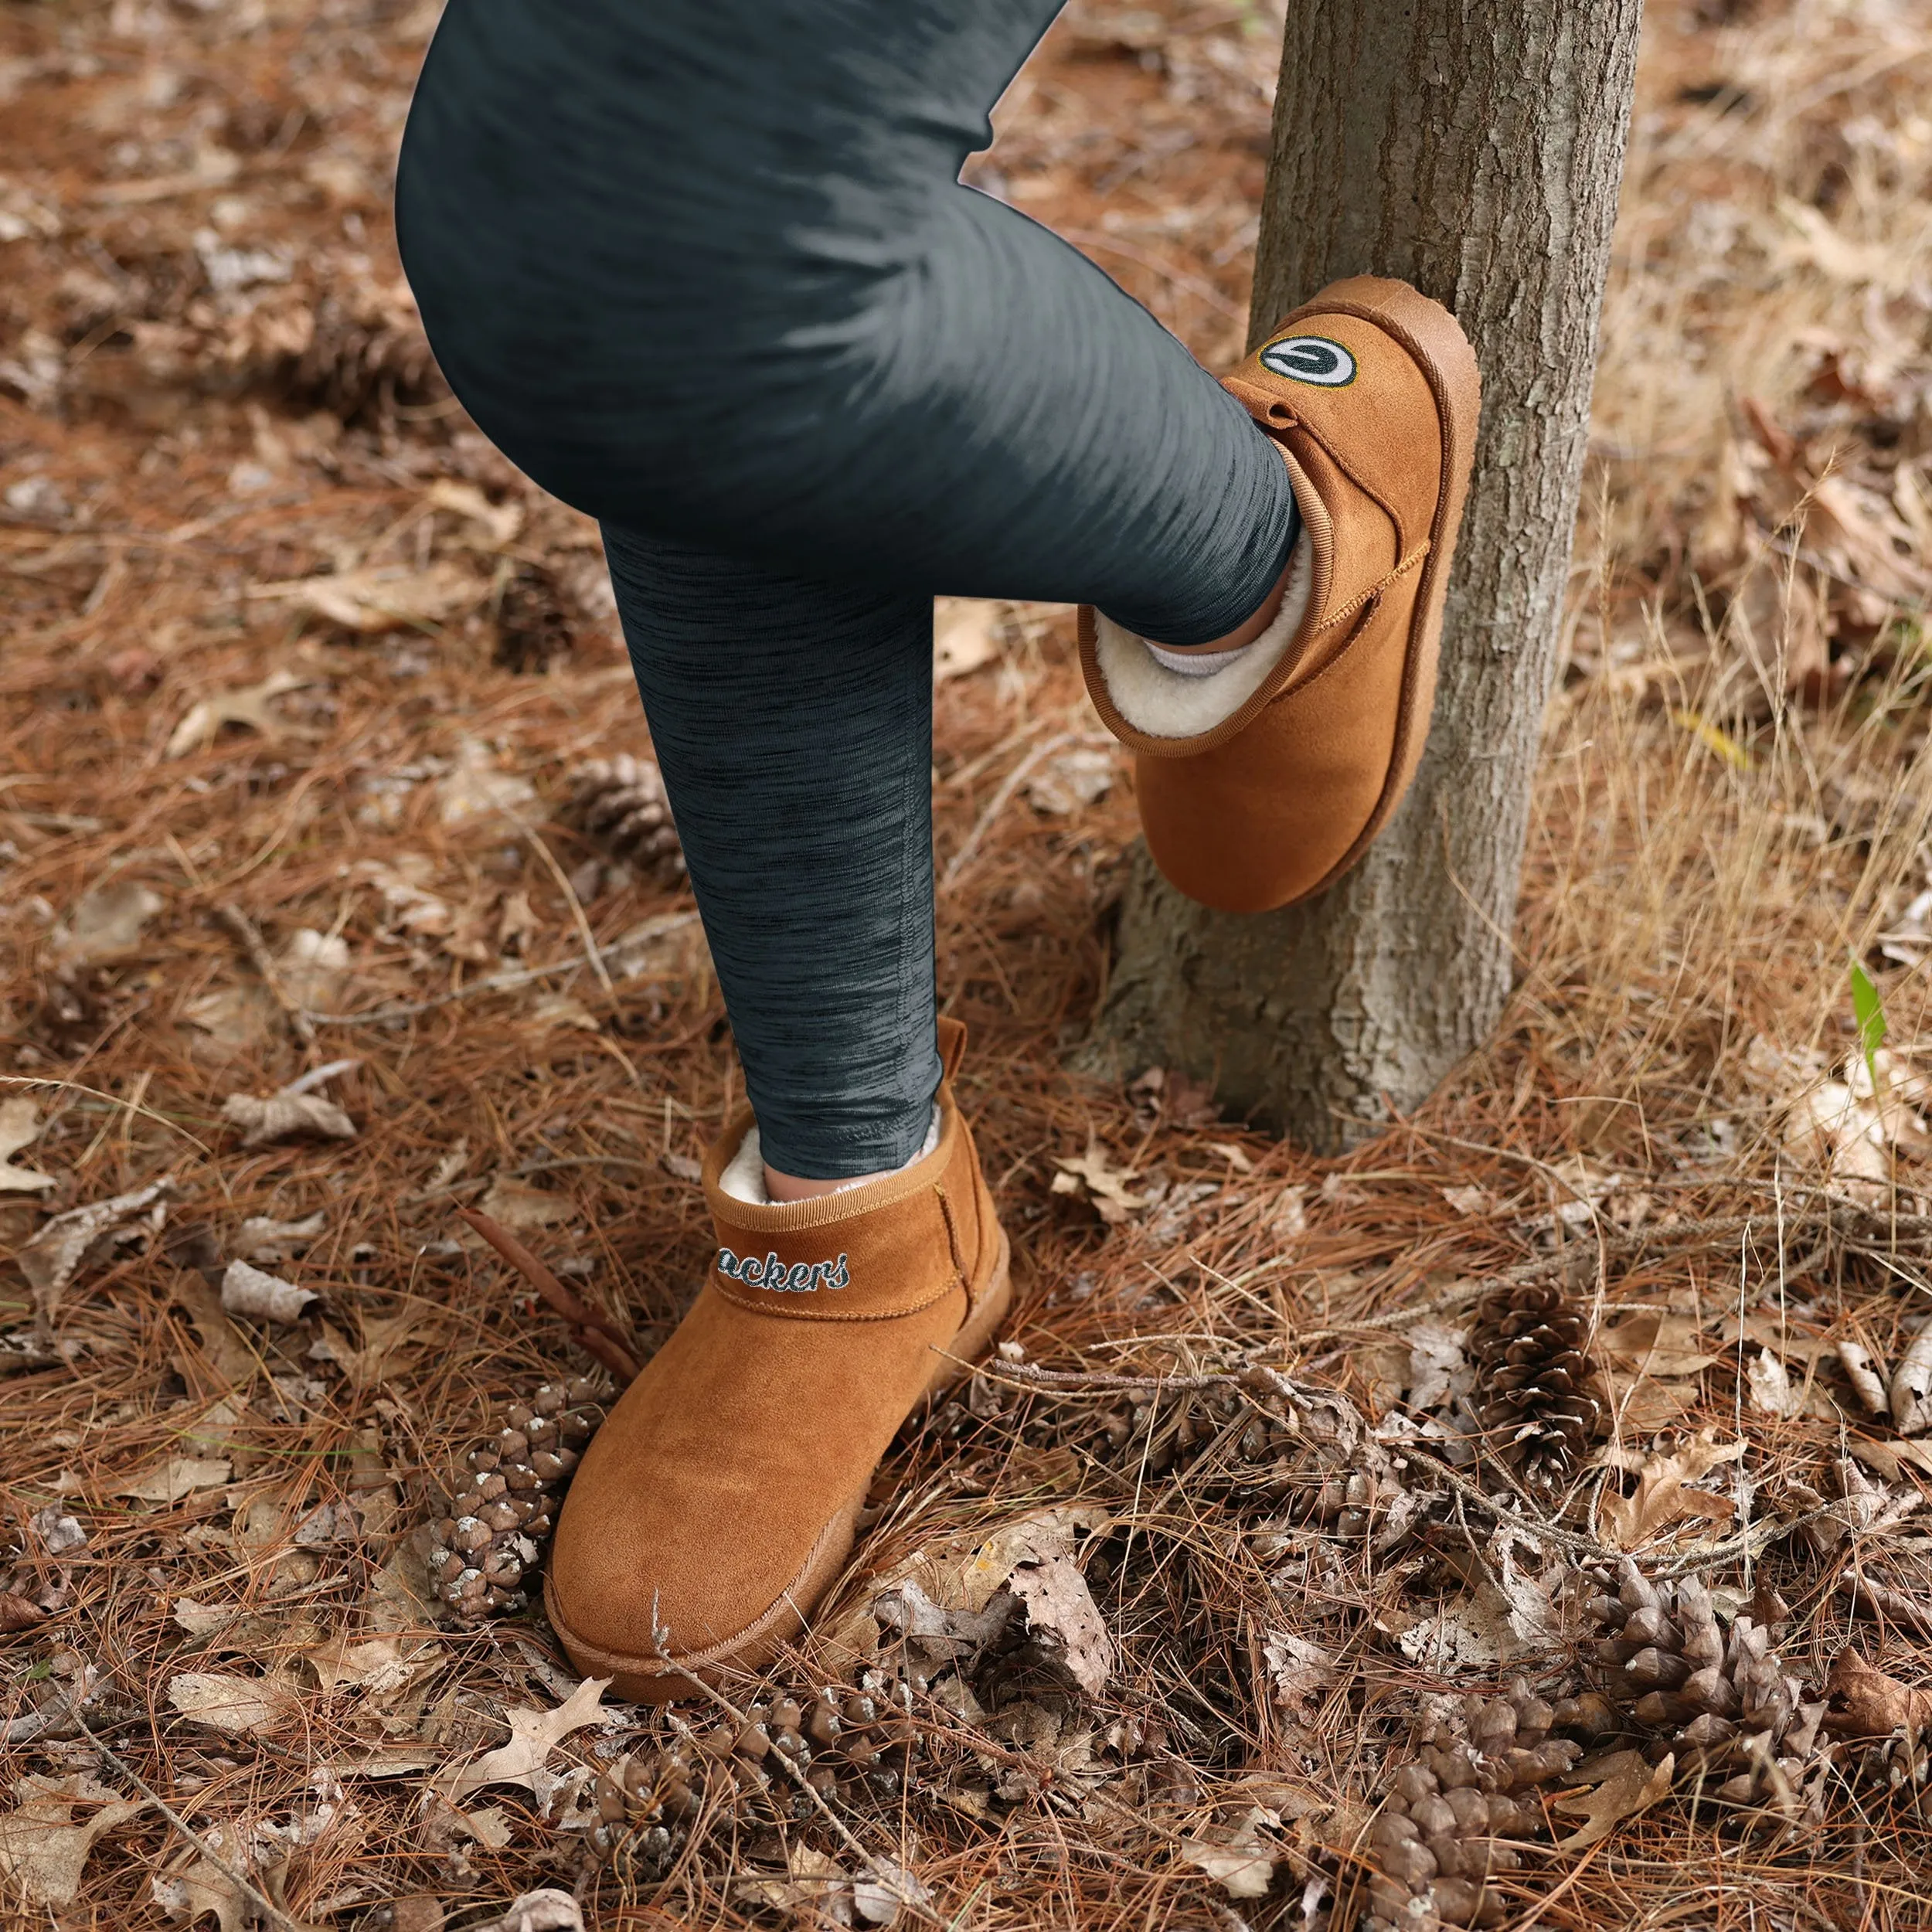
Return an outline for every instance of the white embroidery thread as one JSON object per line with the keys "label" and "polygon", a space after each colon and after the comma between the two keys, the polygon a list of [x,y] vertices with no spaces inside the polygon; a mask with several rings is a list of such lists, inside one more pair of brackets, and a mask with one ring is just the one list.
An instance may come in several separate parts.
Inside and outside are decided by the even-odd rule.
{"label": "white embroidery thread", "polygon": [[740,1257],[726,1246],[719,1250],[715,1265],[720,1274],[749,1286],[777,1292],[809,1293],[822,1287],[833,1291],[842,1290],[851,1285],[847,1254],[842,1253],[835,1261],[786,1264],[774,1251],[762,1260],[753,1257]]}

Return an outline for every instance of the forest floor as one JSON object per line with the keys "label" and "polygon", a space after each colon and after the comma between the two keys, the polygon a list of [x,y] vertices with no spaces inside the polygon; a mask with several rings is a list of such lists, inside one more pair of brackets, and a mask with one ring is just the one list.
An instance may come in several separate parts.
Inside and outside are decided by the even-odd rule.
{"label": "forest floor", "polygon": [[[1932,29],[1914,0],[1655,0],[1615,255],[1560,687],[1551,704],[1518,935],[1520,986],[1494,1043],[1416,1115],[1342,1160],[1317,1161],[1229,1120],[1179,1076],[1110,1088],[1067,1070],[1104,981],[1111,883],[1134,825],[1130,775],[1083,701],[1065,610],[950,605],[942,611],[935,777],[942,998],[973,1032],[962,1087],[1015,1247],[1019,1300],[998,1362],[894,1447],[858,1559],[808,1645],[765,1685],[653,1713],[581,1689],[536,1609],[465,1624],[431,1594],[417,1527],[443,1519],[498,1405],[597,1366],[454,1212],[483,1206],[645,1350],[668,1331],[707,1260],[694,1160],[736,1097],[733,1049],[689,898],[650,855],[614,851],[573,807],[590,760],[648,748],[589,525],[523,484],[465,423],[432,369],[393,253],[388,175],[434,3],[5,0],[0,23],[0,1899],[22,1927],[482,1928],[529,1893],[529,1926],[1412,1927],[1921,1928],[1932,1923],[1932,1229],[1923,1092],[1932,900],[1925,606],[1932,563]],[[1279,26],[1263,7],[1078,8],[1016,82],[974,177],[1085,248],[1217,368],[1240,352]],[[1572,1456],[1537,1483],[1503,1451],[1509,1382]],[[745,1722],[812,1728],[808,1798]],[[1601,1394],[1600,1425],[1560,1426],[1568,1386]]]}

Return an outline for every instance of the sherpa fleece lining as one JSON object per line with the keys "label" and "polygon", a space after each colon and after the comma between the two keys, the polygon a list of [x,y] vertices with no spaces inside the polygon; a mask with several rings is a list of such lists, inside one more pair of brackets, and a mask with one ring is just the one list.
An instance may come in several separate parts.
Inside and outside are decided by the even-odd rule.
{"label": "sherpa fleece lining", "polygon": [[[755,1124],[748,1129],[737,1150],[719,1176],[720,1188],[728,1196],[750,1205],[773,1206],[765,1182],[759,1131]],[[940,1109],[935,1103],[925,1141],[917,1153],[895,1172],[902,1172],[932,1154],[938,1146],[941,1124]],[[869,1179],[861,1179],[843,1182],[830,1192],[835,1195],[870,1184]]]}
{"label": "sherpa fleece lining", "polygon": [[1151,737],[1188,738],[1209,731],[1240,709],[1274,670],[1302,626],[1313,584],[1311,548],[1304,535],[1295,543],[1281,608],[1269,627],[1249,646],[1231,654],[1230,663],[1206,675],[1168,671],[1158,661],[1147,641],[1095,611],[1095,658],[1114,707],[1129,726]]}

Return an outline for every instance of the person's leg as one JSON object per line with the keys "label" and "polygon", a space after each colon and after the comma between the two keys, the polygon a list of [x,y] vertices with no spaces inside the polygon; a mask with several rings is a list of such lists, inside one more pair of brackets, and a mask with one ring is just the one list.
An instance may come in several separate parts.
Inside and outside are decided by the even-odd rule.
{"label": "person's leg", "polygon": [[767,1169],[779,1176],[842,1181],[901,1166],[921,1149],[940,1072],[936,1049],[930,815],[930,600],[920,596],[859,590],[789,577],[706,550],[606,527],[607,553],[654,740],[733,1026]]}
{"label": "person's leg", "polygon": [[546,488],[607,522],[755,559],[778,570],[895,590],[1094,602],[1137,633],[1182,646],[1222,640],[1262,607],[1279,581],[1295,531],[1295,498],[1277,450],[1175,338],[1079,253],[1022,214],[957,182],[964,156],[989,140],[988,108],[1056,10],[1048,0],[656,0],[647,9],[597,0],[561,9],[532,0],[455,0],[437,32],[412,114],[397,182],[399,239],[432,341],[454,387],[483,428]]}
{"label": "person's leg", "polygon": [[412,115],[398,181],[399,236],[433,344],[481,426],[541,483],[604,519],[621,610],[774,1175],[838,1182],[895,1165],[920,1145],[936,1083],[930,926],[927,599],[936,590],[1098,600],[1148,634],[1188,645],[1264,619],[1294,528],[1294,497],[1274,450],[1174,338],[1082,257],[1015,211],[957,185],[963,155],[988,138],[987,109],[1055,9],[1055,0],[993,0],[971,11],[919,0],[663,0],[651,9],[537,9],[526,0],[456,0],[438,30]]}

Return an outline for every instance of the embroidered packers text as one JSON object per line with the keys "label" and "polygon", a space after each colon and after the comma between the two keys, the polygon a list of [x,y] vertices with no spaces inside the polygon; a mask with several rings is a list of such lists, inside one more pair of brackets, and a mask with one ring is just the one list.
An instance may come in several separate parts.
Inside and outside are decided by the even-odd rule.
{"label": "embroidered packers text", "polygon": [[780,1292],[808,1293],[821,1289],[842,1290],[850,1285],[847,1254],[842,1253],[835,1261],[801,1262],[787,1265],[773,1251],[762,1260],[753,1257],[740,1257],[727,1247],[719,1248],[715,1264],[719,1272],[746,1285]]}

